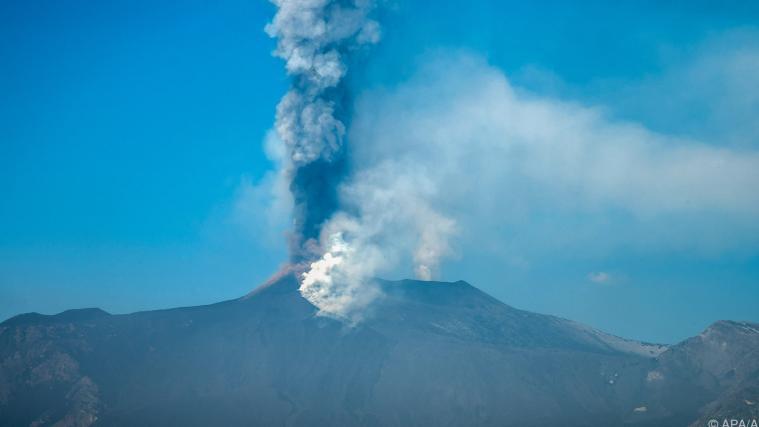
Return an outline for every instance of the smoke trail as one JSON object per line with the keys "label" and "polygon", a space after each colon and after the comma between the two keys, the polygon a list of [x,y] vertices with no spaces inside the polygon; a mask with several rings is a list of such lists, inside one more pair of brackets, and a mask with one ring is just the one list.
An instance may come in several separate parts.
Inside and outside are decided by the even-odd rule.
{"label": "smoke trail", "polygon": [[346,57],[354,50],[362,45],[376,43],[379,38],[379,25],[367,17],[374,5],[372,0],[272,0],[279,10],[266,28],[267,33],[278,40],[275,54],[285,60],[287,73],[292,77],[292,87],[277,106],[276,130],[288,153],[287,173],[294,204],[294,227],[290,244],[291,260],[296,263],[312,260],[322,254],[317,240],[324,222],[338,209],[337,189],[347,170],[344,145],[346,126],[345,113],[349,97],[344,86],[343,79],[347,72]]}

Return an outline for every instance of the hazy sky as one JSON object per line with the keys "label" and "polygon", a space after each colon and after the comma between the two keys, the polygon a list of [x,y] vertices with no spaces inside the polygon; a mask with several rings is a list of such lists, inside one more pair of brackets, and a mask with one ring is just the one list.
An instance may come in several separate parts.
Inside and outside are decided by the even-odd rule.
{"label": "hazy sky", "polygon": [[[392,157],[400,151],[423,170],[441,184],[459,183],[437,201],[458,224],[460,232],[440,273],[442,280],[466,280],[516,307],[571,318],[620,335],[667,343],[692,335],[716,319],[759,320],[759,205],[755,194],[759,123],[759,10],[757,2],[670,2],[665,6],[642,2],[607,3],[452,1],[430,7],[430,1],[387,1],[380,13],[384,39],[351,66],[350,84],[358,101],[351,137],[365,142],[356,148],[357,159]],[[263,148],[277,102],[289,85],[280,61],[271,55],[274,44],[262,30],[275,8],[264,1],[153,1],[22,1],[0,3],[0,319],[31,310],[50,314],[73,307],[98,306],[114,313],[208,303],[243,295],[268,277],[285,260],[284,217],[273,217],[261,186],[272,166]],[[401,268],[392,275],[412,275]]]}

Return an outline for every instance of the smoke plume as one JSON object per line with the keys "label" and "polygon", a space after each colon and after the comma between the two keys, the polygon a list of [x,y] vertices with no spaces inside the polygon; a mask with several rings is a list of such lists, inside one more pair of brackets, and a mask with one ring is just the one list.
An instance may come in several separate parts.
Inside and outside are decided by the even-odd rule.
{"label": "smoke plume", "polygon": [[346,56],[362,45],[376,43],[379,38],[379,25],[367,17],[373,6],[372,0],[272,0],[278,8],[272,22],[265,28],[268,34],[277,39],[276,55],[284,60],[287,72],[292,77],[292,87],[277,106],[276,130],[287,151],[286,173],[293,198],[294,222],[290,246],[291,260],[296,263],[305,262],[322,255],[317,241],[323,224],[338,208],[338,186],[346,172],[347,161],[345,149],[346,115],[349,99],[343,80],[347,72]]}
{"label": "smoke plume", "polygon": [[[379,24],[368,17],[374,6],[373,0],[273,0],[278,10],[273,20],[266,28],[267,33],[278,40],[275,54],[285,61],[286,69],[292,80],[291,88],[278,105],[275,125],[279,140],[287,150],[282,173],[289,185],[293,208],[293,227],[290,245],[291,261],[301,273],[301,293],[324,314],[355,322],[361,319],[368,304],[381,294],[372,279],[378,272],[392,264],[394,246],[383,240],[399,223],[412,224],[409,216],[399,214],[404,208],[395,200],[386,200],[393,195],[391,183],[377,181],[372,173],[355,173],[350,185],[343,182],[350,174],[345,141],[351,99],[344,82],[351,53],[363,45],[376,43],[379,39]],[[427,222],[419,237],[421,243],[413,258],[421,264],[416,268],[420,277],[430,278],[438,256],[446,251],[443,241]],[[395,208],[376,204],[383,198]],[[381,190],[377,185],[389,185]],[[419,212],[418,208],[407,212]]]}

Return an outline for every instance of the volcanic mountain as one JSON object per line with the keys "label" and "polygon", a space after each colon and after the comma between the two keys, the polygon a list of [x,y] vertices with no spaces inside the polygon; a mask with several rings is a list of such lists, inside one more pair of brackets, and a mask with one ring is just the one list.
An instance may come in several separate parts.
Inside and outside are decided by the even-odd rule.
{"label": "volcanic mountain", "polygon": [[759,324],[722,321],[711,326],[701,334],[670,347],[622,339],[569,320],[514,309],[464,282],[379,281],[383,296],[360,323],[352,325],[317,314],[318,310],[300,295],[296,278],[289,274],[239,299],[203,306],[113,315],[98,309],[71,310],[51,316],[32,313],[16,316],[0,324],[0,426],[167,426],[277,426],[548,426],[673,426],[702,425],[713,416],[756,417],[759,404]]}

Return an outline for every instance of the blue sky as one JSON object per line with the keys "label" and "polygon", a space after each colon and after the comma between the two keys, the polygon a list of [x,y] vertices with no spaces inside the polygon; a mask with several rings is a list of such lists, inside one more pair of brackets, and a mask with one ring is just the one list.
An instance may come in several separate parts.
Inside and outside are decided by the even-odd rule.
{"label": "blue sky", "polygon": [[[0,318],[28,311],[51,313],[74,307],[95,306],[117,312],[207,303],[242,295],[267,278],[286,258],[279,230],[269,231],[246,194],[272,167],[263,150],[264,137],[272,125],[275,105],[289,85],[280,61],[270,55],[275,44],[262,31],[275,9],[264,1],[117,2],[71,1],[63,5],[31,1],[0,4],[0,182]],[[751,153],[756,147],[759,83],[751,72],[759,50],[759,6],[754,2],[669,2],[665,5],[643,2],[532,3],[451,1],[433,8],[426,2],[386,2],[379,16],[383,29],[382,41],[351,64],[350,84],[355,94],[381,112],[396,91],[417,93],[413,82],[425,65],[443,58],[476,57],[478,73],[503,75],[516,92],[552,105],[578,105],[601,112],[603,123],[632,123],[662,138],[695,140],[704,145]],[[625,336],[668,343],[697,333],[712,321],[724,318],[759,321],[759,240],[751,208],[728,215],[686,211],[660,212],[622,201],[609,212],[573,210],[549,198],[533,203],[528,225],[511,219],[496,233],[504,244],[488,247],[476,238],[464,239],[440,273],[443,279],[465,279],[516,307],[568,317]],[[593,230],[576,235],[545,230]]]}

